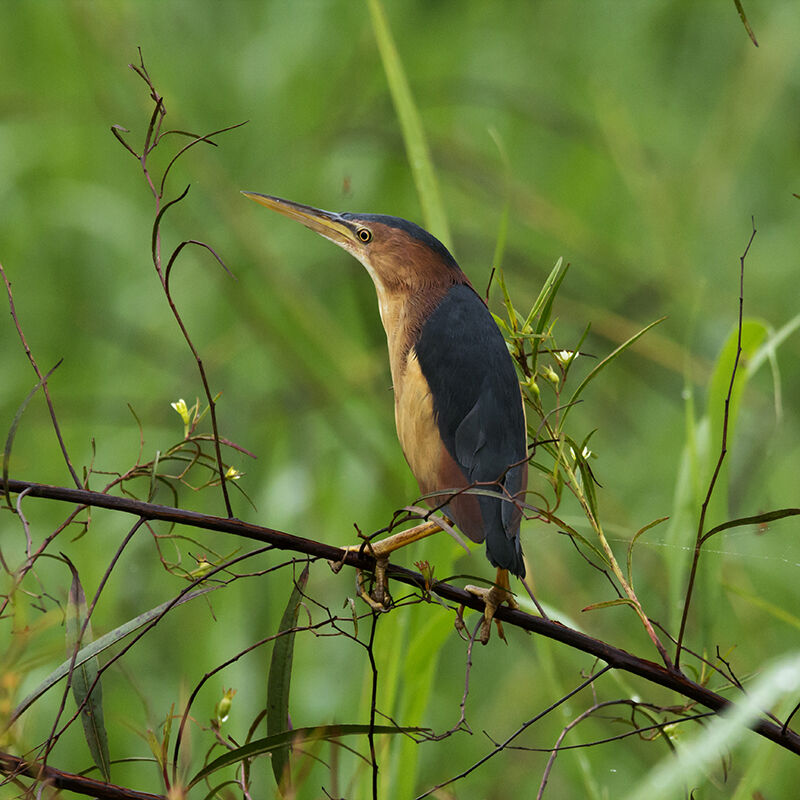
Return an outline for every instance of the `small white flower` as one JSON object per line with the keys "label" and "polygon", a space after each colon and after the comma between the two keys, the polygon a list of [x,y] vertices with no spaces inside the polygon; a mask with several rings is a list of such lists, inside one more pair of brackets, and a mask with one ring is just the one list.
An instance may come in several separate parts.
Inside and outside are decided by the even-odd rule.
{"label": "small white flower", "polygon": [[192,419],[192,411],[187,406],[186,401],[182,398],[170,404],[173,409],[178,413],[182,420],[184,425],[184,438],[188,437],[189,435]]}
{"label": "small white flower", "polygon": [[180,415],[182,420],[184,424],[188,424],[190,420],[189,410],[185,401],[182,397],[177,402],[173,402],[169,405]]}
{"label": "small white flower", "polygon": [[554,355],[555,359],[564,366],[568,365],[571,361],[579,355],[579,351],[560,350],[562,351],[555,352]]}

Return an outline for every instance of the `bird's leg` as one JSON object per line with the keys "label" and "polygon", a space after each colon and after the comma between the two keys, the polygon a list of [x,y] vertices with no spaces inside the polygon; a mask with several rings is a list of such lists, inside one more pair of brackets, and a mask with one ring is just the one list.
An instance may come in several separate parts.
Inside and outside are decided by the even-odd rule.
{"label": "bird's leg", "polygon": [[[343,548],[347,552],[360,552],[363,546],[376,560],[375,571],[375,580],[371,593],[366,591],[361,571],[357,570],[357,584],[359,596],[375,610],[385,610],[389,608],[392,602],[387,586],[386,569],[389,562],[389,555],[400,548],[434,534],[443,529],[434,521],[428,521],[375,542],[370,542],[360,545],[353,545]],[[334,572],[338,572],[344,564],[344,559],[337,562],[329,562]]]}
{"label": "bird's leg", "polygon": [[[367,590],[363,572],[359,569],[356,570],[356,585],[358,594],[373,610],[382,612],[388,610],[392,603],[392,599],[388,591],[385,571],[388,564],[388,558],[376,559],[375,576],[375,582],[371,593]],[[336,562],[340,565],[344,562]],[[331,567],[335,566],[332,562]]]}
{"label": "bird's leg", "polygon": [[[496,611],[499,606],[505,603],[511,608],[518,609],[519,607],[510,589],[508,569],[497,568],[496,583],[488,589],[471,585],[464,586],[465,591],[483,600],[485,605],[483,623],[481,627],[479,638],[482,644],[487,644],[490,638],[491,626]],[[495,620],[500,638],[506,641],[500,620]],[[463,605],[459,613],[463,613]],[[459,620],[455,623],[458,628]]]}

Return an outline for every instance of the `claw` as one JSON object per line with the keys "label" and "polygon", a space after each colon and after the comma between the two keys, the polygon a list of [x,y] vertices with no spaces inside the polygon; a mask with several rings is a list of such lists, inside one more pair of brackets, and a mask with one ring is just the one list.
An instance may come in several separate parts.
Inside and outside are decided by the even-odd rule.
{"label": "claw", "polygon": [[368,540],[362,544],[345,546],[341,548],[344,552],[342,558],[336,561],[329,560],[328,563],[333,573],[338,574],[344,565],[348,554],[351,553],[356,553],[360,554],[364,549],[370,555],[375,555],[372,546]]}
{"label": "claw", "polygon": [[[392,604],[392,599],[388,589],[388,582],[386,578],[386,571],[389,561],[388,556],[383,556],[376,552],[372,545],[367,541],[366,546],[367,552],[376,559],[375,574],[375,580],[372,590],[368,591],[364,574],[360,569],[356,569],[356,584],[357,594],[374,610],[382,612],[388,610]],[[347,554],[351,552],[361,552],[364,545],[355,545],[342,548],[346,553],[340,560],[327,562],[334,573],[338,574],[344,565]]]}
{"label": "claw", "polygon": [[454,622],[454,626],[461,639],[466,642],[470,642],[471,635],[464,621],[463,614],[464,616],[465,607],[462,603],[456,611],[456,616]]}
{"label": "claw", "polygon": [[334,574],[338,574],[341,570],[344,565],[346,559],[347,553],[347,549],[346,550],[345,555],[343,555],[341,559],[337,561],[329,560],[328,563],[331,569]]}
{"label": "claw", "polygon": [[387,587],[386,572],[386,568],[388,565],[388,558],[379,556],[376,560],[375,575],[375,581],[371,592],[368,592],[365,586],[364,576],[361,570],[357,570],[357,586],[359,595],[373,610],[381,612],[387,611],[392,606],[392,599]]}
{"label": "claw", "polygon": [[356,578],[358,595],[375,611],[386,611],[392,606],[392,599],[389,593],[386,573],[390,553],[401,547],[424,538],[442,529],[436,521],[430,521],[376,542],[368,540],[361,544],[344,547],[345,555],[338,561],[328,561],[333,572],[338,573],[344,565],[347,553],[365,551],[376,559],[374,575],[375,579],[372,591],[367,591],[363,574],[358,569]]}
{"label": "claw", "polygon": [[[507,643],[501,621],[493,618],[497,610],[505,602],[511,609],[520,609],[510,590],[508,583],[508,571],[498,569],[497,580],[495,585],[488,589],[471,585],[464,586],[466,591],[484,601],[484,620],[480,630],[479,639],[483,645],[488,643],[491,632],[491,624],[493,619],[498,629],[498,636]],[[458,628],[458,621],[455,626]]]}

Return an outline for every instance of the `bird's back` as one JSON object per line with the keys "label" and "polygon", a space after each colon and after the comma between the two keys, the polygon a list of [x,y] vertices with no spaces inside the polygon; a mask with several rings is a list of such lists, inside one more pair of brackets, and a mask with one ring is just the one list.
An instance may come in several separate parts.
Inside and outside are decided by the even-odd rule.
{"label": "bird's back", "polygon": [[[492,564],[523,577],[525,570],[519,539],[521,509],[512,499],[522,501],[527,481],[527,447],[525,420],[520,390],[514,367],[503,338],[483,301],[467,283],[450,286],[423,325],[413,348],[422,374],[430,389],[434,419],[445,450],[440,468],[437,489],[449,489],[476,484],[485,484],[477,488],[503,494],[505,498],[467,493],[450,499],[447,510],[461,529],[476,542],[486,540],[488,558]],[[462,479],[459,484],[453,484],[456,468]]]}

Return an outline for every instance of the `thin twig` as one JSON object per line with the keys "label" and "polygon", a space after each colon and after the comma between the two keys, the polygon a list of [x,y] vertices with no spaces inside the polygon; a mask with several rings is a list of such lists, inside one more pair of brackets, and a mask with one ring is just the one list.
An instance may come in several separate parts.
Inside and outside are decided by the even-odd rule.
{"label": "thin twig", "polygon": [[23,333],[16,311],[14,303],[11,284],[8,279],[1,263],[0,264],[0,274],[3,278],[6,288],[11,316],[14,322],[17,332],[26,354],[41,384],[43,390],[55,433],[65,461],[76,487],[81,488],[81,483],[69,457],[57,418],[47,383],[47,377],[42,374]]}
{"label": "thin twig", "polygon": [[[7,489],[14,494],[29,488],[28,498],[41,497],[88,506],[100,507],[144,517],[149,520],[158,520],[185,525],[203,530],[213,530],[264,543],[279,549],[303,553],[312,557],[341,563],[363,570],[375,569],[374,559],[364,553],[341,549],[318,541],[241,521],[100,493],[15,480],[9,480]],[[650,682],[672,690],[717,712],[733,705],[730,700],[678,673],[556,622],[502,606],[494,616],[504,623],[545,636],[600,659],[612,667],[641,677]],[[793,753],[800,754],[800,735],[760,718],[753,723],[752,730]],[[477,611],[484,611],[483,601],[463,589],[438,580],[429,591],[457,607],[462,605]],[[422,592],[426,589],[425,577],[420,573],[390,564],[387,573],[390,579],[412,586]]]}
{"label": "thin twig", "polygon": [[742,349],[744,282],[745,261],[755,237],[756,233],[754,218],[752,218],[752,231],[746,247],[740,258],[740,284],[737,331],[737,348],[724,405],[723,423],[719,455],[702,504],[689,578],[683,608],[674,661],[675,669],[679,669],[682,646],[690,608],[702,546],[705,540],[704,531],[706,514],[720,474],[727,452],[727,444],[730,413],[730,404]]}
{"label": "thin twig", "polygon": [[457,775],[417,796],[414,800],[420,800],[449,785],[469,775],[493,757],[504,750],[519,735],[563,703],[599,678],[612,668],[608,664],[597,673],[592,675],[572,690],[531,719],[524,723],[504,741],[495,745],[494,749],[474,764]]}
{"label": "thin twig", "polygon": [[372,800],[378,800],[378,784],[379,768],[375,744],[375,731],[377,704],[378,670],[374,655],[374,644],[379,612],[372,610],[372,621],[369,638],[366,648],[369,660],[372,678],[371,683],[370,717],[368,737],[372,775]]}
{"label": "thin twig", "polygon": [[[141,168],[154,199],[156,212],[152,230],[152,260],[173,315],[195,360],[209,407],[217,467],[222,495],[228,517],[234,517],[228,489],[226,474],[222,458],[219,430],[216,413],[216,402],[210,388],[204,365],[170,293],[169,276],[175,260],[187,244],[198,245],[208,250],[227,272],[231,274],[220,257],[212,247],[197,240],[188,240],[181,243],[174,249],[168,261],[166,269],[162,269],[161,238],[161,225],[166,211],[184,199],[189,190],[188,186],[180,195],[164,203],[167,178],[176,161],[195,145],[201,142],[212,144],[211,137],[237,128],[246,123],[240,123],[223,128],[204,135],[194,136],[182,131],[160,131],[166,112],[163,98],[157,90],[145,66],[142,53],[139,48],[139,65],[129,65],[148,86],[154,105],[141,154],[138,158]],[[157,187],[148,167],[148,157],[164,137],[172,132],[193,136],[192,140],[179,149],[165,167]],[[137,155],[121,136],[119,126],[112,126],[112,133],[132,154]]]}

